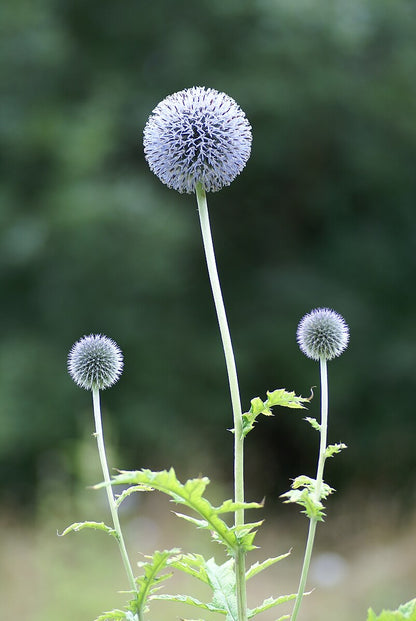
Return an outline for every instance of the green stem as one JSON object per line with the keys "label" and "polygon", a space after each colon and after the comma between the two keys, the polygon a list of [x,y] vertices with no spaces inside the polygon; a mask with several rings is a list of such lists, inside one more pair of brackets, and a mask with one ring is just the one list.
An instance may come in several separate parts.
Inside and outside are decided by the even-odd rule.
{"label": "green stem", "polygon": [[[328,416],[328,391],[327,368],[327,360],[321,357],[320,362],[321,390],[321,412],[320,435],[320,444],[316,478],[315,495],[316,502],[320,502],[323,483],[323,474],[326,457]],[[317,518],[310,518],[310,522],[301,575],[297,596],[291,618],[291,621],[296,621],[305,591],[307,578],[309,570],[317,524]]]}
{"label": "green stem", "polygon": [[321,412],[320,435],[320,446],[316,480],[315,497],[316,501],[319,501],[321,497],[322,486],[323,482],[323,474],[326,457],[327,439],[328,415],[328,389],[327,366],[327,360],[321,357],[320,362],[321,392]]}
{"label": "green stem", "polygon": [[[97,441],[99,455],[105,483],[108,501],[118,544],[123,562],[129,581],[132,591],[137,593],[137,588],[122,533],[118,515],[117,508],[112,489],[110,476],[107,462],[102,425],[100,402],[99,389],[93,389],[92,393],[93,399],[93,405],[95,425],[95,434]],[[139,614],[140,621],[143,617]]]}
{"label": "green stem", "polygon": [[[202,184],[197,184],[196,193],[202,235],[210,282],[216,310],[226,363],[233,412],[234,434],[234,498],[236,503],[244,503],[244,440],[242,422],[242,412],[237,373],[234,355],[216,263],[205,191]],[[245,579],[245,551],[238,549],[236,553],[237,596],[239,621],[246,621],[247,617],[246,584]],[[235,511],[235,525],[240,526],[244,524],[244,511],[241,507]]]}

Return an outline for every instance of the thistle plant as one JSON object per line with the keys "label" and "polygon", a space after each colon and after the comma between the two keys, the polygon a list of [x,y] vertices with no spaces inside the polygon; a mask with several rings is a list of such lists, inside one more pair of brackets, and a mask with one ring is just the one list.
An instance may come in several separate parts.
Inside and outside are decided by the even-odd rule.
{"label": "thistle plant", "polygon": [[326,459],[346,448],[344,444],[327,445],[328,409],[328,390],[327,361],[339,356],[347,347],[349,339],[349,329],[343,317],[334,311],[326,308],[318,308],[303,317],[298,326],[297,333],[297,342],[302,352],[308,357],[320,363],[321,391],[321,419],[319,424],[313,417],[306,420],[320,433],[320,443],[316,479],[303,476],[297,477],[292,484],[292,490],[282,496],[287,498],[286,502],[295,502],[304,507],[304,512],[309,518],[309,529],[302,570],[298,591],[291,620],[296,621],[304,594],[311,558],[317,524],[324,519],[324,507],[322,503],[333,490],[323,480],[323,472]]}
{"label": "thistle plant", "polygon": [[[87,528],[101,530],[116,537],[129,582],[131,598],[124,610],[113,610],[100,615],[96,621],[143,621],[152,601],[161,600],[186,603],[201,610],[223,614],[227,621],[245,621],[282,603],[295,601],[292,615],[283,615],[278,620],[296,621],[305,591],[317,523],[325,518],[323,502],[333,490],[323,481],[324,461],[346,447],[342,444],[327,445],[328,401],[327,362],[340,355],[347,346],[349,338],[348,326],[340,315],[327,308],[316,309],[301,319],[297,332],[297,340],[302,353],[320,363],[321,387],[321,422],[309,417],[305,419],[321,434],[316,479],[301,475],[294,480],[290,491],[282,495],[285,501],[299,504],[309,519],[309,529],[298,593],[268,598],[253,608],[247,606],[246,584],[249,580],[288,556],[286,553],[257,562],[246,570],[246,556],[254,547],[254,538],[263,521],[245,522],[245,510],[262,509],[262,503],[246,502],[244,491],[244,441],[254,428],[260,415],[271,416],[276,406],[303,410],[313,397],[304,398],[282,388],[267,392],[264,400],[258,397],[252,399],[248,412],[242,410],[235,358],[217,268],[207,203],[207,192],[215,192],[228,185],[241,173],[250,156],[252,137],[250,124],[242,110],[232,98],[213,89],[194,87],[170,95],[153,109],[144,130],[144,153],[150,168],[165,185],[182,193],[195,193],[208,272],[223,347],[231,401],[234,441],[234,497],[214,507],[205,494],[210,479],[201,476],[181,483],[173,469],[155,472],[150,470],[122,471],[110,478],[102,429],[99,393],[117,382],[123,367],[123,356],[115,342],[103,335],[90,335],[75,343],[68,357],[68,371],[78,385],[92,392],[97,442],[104,480],[94,489],[106,489],[113,525],[95,522],[72,523],[62,534]],[[173,502],[186,508],[188,512],[175,514],[210,534],[213,541],[222,545],[229,558],[219,566],[213,558],[206,559],[200,554],[182,552],[179,548],[157,551],[138,564],[139,576],[134,575],[127,552],[118,517],[118,507],[131,493],[157,491],[167,495]],[[205,602],[186,594],[173,595],[158,592],[162,583],[171,576],[173,570],[181,571],[211,587],[212,601]],[[111,485],[124,486],[124,491],[115,499]],[[416,600],[404,608],[405,614],[416,612]],[[387,621],[388,617],[377,619],[371,610],[370,621]],[[224,517],[228,513],[234,517],[231,526]]]}
{"label": "thistle plant", "polygon": [[[194,87],[169,96],[156,107],[149,118],[144,131],[144,153],[151,169],[167,186],[182,192],[196,193],[202,235],[207,265],[224,351],[232,404],[234,428],[234,476],[235,526],[242,527],[244,523],[244,492],[242,410],[236,366],[230,333],[217,269],[206,198],[206,192],[217,191],[231,183],[244,167],[250,155],[252,138],[251,127],[243,111],[232,98],[213,89]],[[235,555],[237,582],[237,602],[240,621],[246,621],[245,556],[244,548],[238,547]]]}
{"label": "thistle plant", "polygon": [[106,531],[115,537],[119,546],[121,556],[128,578],[130,587],[134,593],[137,589],[135,580],[123,536],[118,515],[118,510],[112,489],[111,480],[107,460],[103,433],[100,400],[100,391],[108,388],[117,382],[123,370],[123,354],[115,341],[101,334],[92,334],[82,338],[73,345],[68,356],[68,372],[76,384],[82,388],[92,391],[93,410],[95,425],[95,436],[97,440],[98,449],[110,511],[113,523],[113,529],[102,523],[88,522],[76,523],[67,528],[63,533],[64,535],[72,531],[77,531],[84,528],[92,528]]}

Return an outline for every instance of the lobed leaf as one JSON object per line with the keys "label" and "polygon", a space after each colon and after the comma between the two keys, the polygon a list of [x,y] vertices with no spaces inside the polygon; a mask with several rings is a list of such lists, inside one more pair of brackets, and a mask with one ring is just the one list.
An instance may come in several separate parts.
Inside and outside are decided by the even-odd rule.
{"label": "lobed leaf", "polygon": [[316,497],[316,480],[304,475],[295,478],[292,483],[292,489],[281,495],[282,498],[286,498],[285,503],[295,503],[304,507],[304,511],[301,512],[305,514],[311,519],[315,519],[319,521],[323,521],[325,516],[324,507],[321,500],[326,499],[334,490],[328,485],[322,482],[319,501]]}
{"label": "lobed leaf", "polygon": [[369,609],[368,614],[367,621],[416,621],[416,598],[402,605],[395,611],[391,611],[383,610],[381,614],[377,616],[372,609]]}
{"label": "lobed leaf", "polygon": [[190,575],[206,584],[210,584],[206,573],[205,564],[205,560],[203,556],[199,554],[181,554],[169,564],[171,566]]}
{"label": "lobed leaf", "polygon": [[321,424],[315,419],[317,418],[309,417],[305,417],[305,419],[316,431],[320,432],[321,430]]}
{"label": "lobed leaf", "polygon": [[135,603],[137,611],[146,609],[147,601],[160,587],[160,583],[171,577],[171,572],[160,576],[160,572],[168,567],[172,558],[176,556],[181,551],[177,548],[169,550],[157,551],[152,555],[144,557],[149,561],[142,562],[138,562],[138,566],[144,570],[144,574],[136,579],[138,590],[138,594]]}
{"label": "lobed leaf", "polygon": [[217,565],[212,558],[207,561],[200,555],[189,554],[180,556],[171,563],[172,566],[182,570],[199,579],[211,587],[213,593],[211,602],[206,603],[187,595],[172,595],[164,594],[152,596],[153,599],[186,603],[195,607],[225,615],[227,621],[238,621],[236,590],[236,580],[234,568],[234,560],[230,559],[221,565]]}
{"label": "lobed leaf", "polygon": [[277,598],[270,597],[264,600],[264,602],[259,606],[253,609],[247,611],[248,620],[252,618],[256,615],[263,612],[268,610],[273,607],[285,603],[294,599],[298,596],[296,594],[287,595],[281,596]]}
{"label": "lobed leaf", "polygon": [[262,562],[261,563],[257,562],[252,565],[246,572],[246,581],[253,577],[265,569],[278,562],[288,557],[291,552],[289,552],[281,555],[277,557],[269,558]]}
{"label": "lobed leaf", "polygon": [[[184,485],[177,479],[174,469],[172,468],[168,471],[153,472],[146,469],[138,471],[122,471],[112,479],[112,484],[127,484],[133,486],[133,491],[142,491],[157,490],[169,495],[174,502],[185,505],[197,513],[202,519],[195,518],[181,514],[176,514],[191,522],[199,528],[206,529],[210,531],[214,539],[221,542],[233,553],[238,546],[245,546],[245,537],[238,538],[233,528],[228,526],[219,516],[219,514],[234,511],[238,508],[248,509],[262,507],[260,503],[235,503],[230,500],[225,501],[220,507],[214,507],[203,495],[210,479],[203,477],[188,480]],[[104,485],[100,483],[98,487]]]}
{"label": "lobed leaf", "polygon": [[243,423],[243,437],[245,437],[254,427],[257,417],[261,414],[268,416],[272,416],[273,414],[271,407],[278,406],[300,409],[305,409],[304,403],[309,401],[313,398],[313,392],[309,398],[304,398],[296,395],[293,391],[289,392],[284,389],[278,389],[271,392],[266,392],[267,398],[264,402],[258,396],[251,400],[251,405],[250,410],[242,415]]}
{"label": "lobed leaf", "polygon": [[209,583],[213,591],[213,595],[212,604],[222,610],[226,615],[226,621],[238,621],[238,613],[236,593],[236,578],[234,568],[234,560],[230,559],[221,565],[217,565],[213,559],[209,559],[206,563],[206,570]]}
{"label": "lobed leaf", "polygon": [[213,612],[224,614],[224,611],[211,604],[202,602],[196,598],[186,595],[179,595],[181,594],[174,595],[166,594],[162,594],[151,597],[154,599],[165,601],[173,601],[181,603],[185,603],[193,606],[199,608]]}
{"label": "lobed leaf", "polygon": [[71,532],[78,532],[84,529],[88,529],[99,530],[103,531],[113,536],[117,539],[118,537],[116,531],[102,522],[98,523],[93,521],[86,521],[82,522],[78,522],[74,523],[65,529],[59,536],[64,536]]}
{"label": "lobed leaf", "polygon": [[336,454],[340,453],[342,450],[347,448],[347,446],[343,443],[337,443],[339,444],[334,444],[327,446],[325,453],[325,458],[327,458],[331,457]]}
{"label": "lobed leaf", "polygon": [[116,610],[111,611],[104,613],[94,620],[96,621],[138,621],[138,616],[130,611],[124,611],[116,609]]}

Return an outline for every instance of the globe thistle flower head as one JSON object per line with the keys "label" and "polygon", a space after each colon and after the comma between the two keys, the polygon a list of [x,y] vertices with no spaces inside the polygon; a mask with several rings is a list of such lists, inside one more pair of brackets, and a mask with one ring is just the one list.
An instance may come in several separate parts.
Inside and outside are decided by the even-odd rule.
{"label": "globe thistle flower head", "polygon": [[200,182],[206,191],[217,191],[231,183],[244,167],[250,155],[252,138],[251,127],[244,113],[236,102],[227,95],[210,88],[200,87],[193,87],[172,94],[159,103],[150,115],[144,130],[144,152],[150,168],[165,185],[182,193],[193,193]]}
{"label": "globe thistle flower head", "polygon": [[308,314],[303,317],[298,326],[297,333],[297,342],[302,352],[308,357],[315,360],[330,360],[338,356],[346,349],[349,339],[349,331],[348,326],[342,316],[334,311],[327,308],[319,308],[313,310]]}
{"label": "globe thistle flower head", "polygon": [[118,381],[123,369],[123,355],[117,344],[111,339],[103,335],[96,335],[92,334],[82,338],[73,345],[68,356],[68,372],[76,384],[87,390],[92,390],[96,389],[103,390],[111,386]]}

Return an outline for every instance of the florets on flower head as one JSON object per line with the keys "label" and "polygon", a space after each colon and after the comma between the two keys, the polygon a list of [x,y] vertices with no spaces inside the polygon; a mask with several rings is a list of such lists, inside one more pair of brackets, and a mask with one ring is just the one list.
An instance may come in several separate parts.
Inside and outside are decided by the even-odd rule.
{"label": "florets on flower head", "polygon": [[111,339],[103,335],[91,335],[82,338],[73,345],[68,356],[68,371],[73,380],[81,387],[87,390],[91,390],[98,389],[102,390],[111,386],[118,381],[123,369],[123,355],[117,344]]}
{"label": "florets on flower head", "polygon": [[334,311],[327,308],[318,308],[303,317],[298,326],[297,333],[297,341],[301,350],[306,356],[315,360],[325,359],[330,360],[338,356],[346,349],[349,339],[349,331],[348,326],[342,316]]}
{"label": "florets on flower head", "polygon": [[159,103],[150,116],[144,130],[144,153],[151,169],[165,185],[180,192],[193,193],[197,183],[201,183],[206,191],[216,191],[230,184],[243,169],[250,155],[252,138],[250,125],[244,113],[235,101],[227,95],[210,88],[194,87],[172,94]]}

